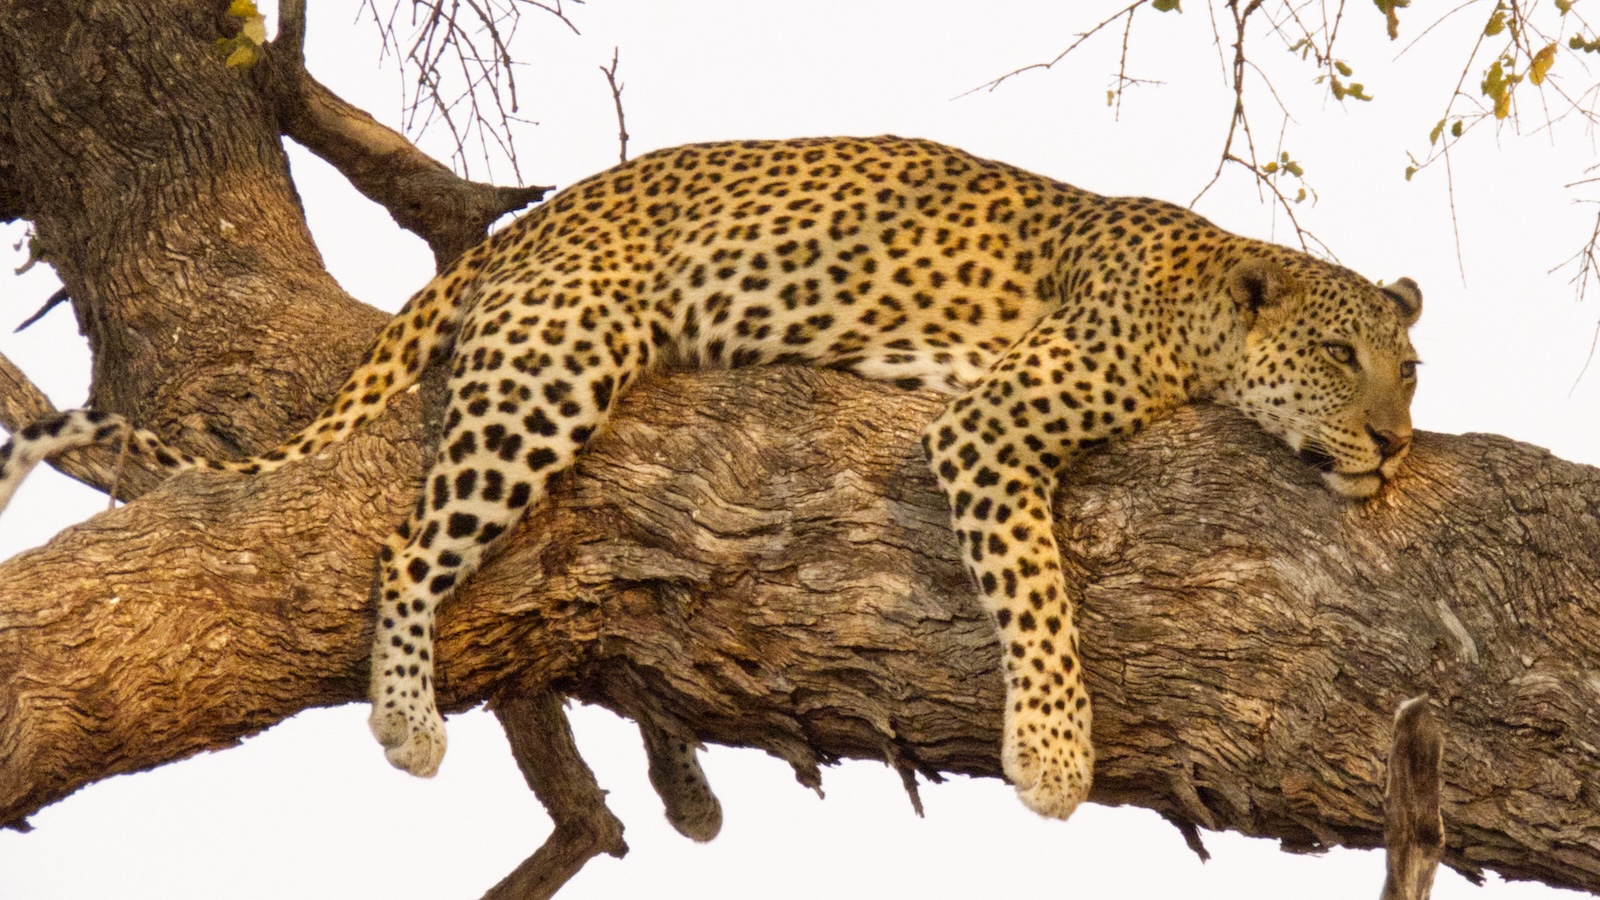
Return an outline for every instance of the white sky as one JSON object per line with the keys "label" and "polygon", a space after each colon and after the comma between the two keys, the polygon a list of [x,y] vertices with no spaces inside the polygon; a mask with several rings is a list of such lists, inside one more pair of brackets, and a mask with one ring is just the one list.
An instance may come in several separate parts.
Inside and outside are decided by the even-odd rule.
{"label": "white sky", "polygon": [[[1140,15],[1129,60],[1132,74],[1165,82],[1130,92],[1117,123],[1104,103],[1120,30],[1087,47],[1077,62],[1013,80],[995,92],[950,99],[1007,70],[1053,56],[1108,3],[789,0],[599,0],[568,8],[582,36],[531,15],[520,46],[523,115],[540,123],[517,132],[527,179],[565,185],[616,160],[616,120],[600,67],[620,47],[631,155],[696,139],[889,133],[931,137],[1098,191],[1188,202],[1212,175],[1229,104],[1201,0],[1181,16]],[[1286,142],[1320,196],[1299,215],[1350,267],[1376,278],[1416,277],[1428,299],[1414,339],[1425,361],[1413,417],[1423,430],[1500,432],[1590,464],[1600,462],[1594,422],[1600,370],[1581,379],[1600,304],[1577,305],[1563,275],[1547,275],[1587,238],[1595,210],[1566,188],[1596,156],[1589,135],[1572,125],[1551,136],[1481,135],[1454,165],[1465,278],[1456,257],[1442,168],[1402,181],[1406,150],[1421,151],[1462,66],[1450,37],[1476,32],[1491,7],[1481,3],[1395,65],[1376,13],[1358,1],[1343,23],[1346,56],[1378,102],[1341,107],[1317,95],[1309,67],[1263,49],[1257,55],[1298,119]],[[521,781],[494,720],[481,711],[451,718],[451,751],[437,780],[418,781],[388,768],[366,730],[362,707],[309,712],[234,749],[95,785],[33,817],[33,834],[0,833],[0,899],[100,898],[477,897],[543,841],[549,822]],[[1146,810],[1084,807],[1066,824],[1035,819],[997,779],[923,786],[927,818],[916,819],[894,773],[880,763],[849,763],[824,773],[825,802],[795,783],[787,766],[754,751],[711,748],[705,766],[726,810],[723,836],[703,847],[680,838],[663,822],[633,726],[597,709],[573,709],[580,745],[628,830],[629,857],[594,859],[560,897],[962,897],[999,892],[1097,897],[1187,896],[1245,898],[1377,896],[1383,856],[1340,850],[1315,859],[1278,853],[1273,843],[1208,833],[1212,862],[1201,865],[1171,827]],[[319,161],[291,146],[297,179],[329,268],[356,297],[392,310],[431,275],[431,255]],[[371,29],[351,27],[356,0],[329,0],[313,7],[311,72],[386,122],[399,118],[394,69],[379,70]],[[65,308],[0,347],[65,407],[83,401],[88,355]],[[0,524],[0,555],[37,544],[102,507],[105,499],[41,470]],[[1293,238],[1236,172],[1197,206],[1222,227],[1259,237]],[[0,249],[1,331],[28,316],[57,286],[46,270],[10,277],[23,256]],[[1436,898],[1557,897],[1549,888],[1494,883],[1482,890],[1442,871]],[[1269,98],[1254,82],[1258,139],[1270,155],[1278,136]],[[1554,76],[1590,81],[1564,53]],[[1407,9],[1402,28],[1415,35],[1423,15]],[[23,232],[15,226],[0,233],[7,249]],[[424,144],[443,155],[442,134]]]}

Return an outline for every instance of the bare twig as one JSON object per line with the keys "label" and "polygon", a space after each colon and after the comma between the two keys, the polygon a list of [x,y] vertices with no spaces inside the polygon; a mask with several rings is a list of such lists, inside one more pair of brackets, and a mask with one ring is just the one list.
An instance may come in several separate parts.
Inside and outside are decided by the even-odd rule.
{"label": "bare twig", "polygon": [[1011,71],[990,81],[964,92],[957,97],[964,96],[982,91],[992,91],[1008,80],[1025,72],[1036,70],[1049,70],[1059,63],[1094,35],[1124,16],[1130,17],[1137,8],[1151,1],[1149,0],[1136,0],[1132,4],[1102,21],[1089,30],[1080,34],[1069,46],[1048,62],[1030,64]]}
{"label": "bare twig", "polygon": [[[1250,16],[1262,8],[1264,0],[1249,0],[1241,7],[1238,0],[1229,0],[1227,7],[1232,14],[1234,27],[1233,54],[1229,67],[1231,89],[1234,95],[1234,108],[1217,166],[1211,178],[1189,203],[1193,207],[1215,186],[1229,162],[1239,165],[1251,173],[1259,190],[1265,189],[1284,212],[1295,231],[1297,242],[1308,251],[1316,247],[1328,254],[1329,248],[1301,224],[1294,211],[1293,202],[1279,189],[1274,176],[1282,170],[1274,166],[1269,172],[1260,162],[1250,125],[1245,98],[1245,76],[1248,69],[1259,72],[1248,59],[1246,52],[1246,32]],[[1241,137],[1245,146],[1244,156],[1236,148]],[[1278,99],[1287,120],[1288,111]],[[1268,81],[1268,90],[1277,98]]]}
{"label": "bare twig", "polygon": [[[1586,296],[1587,289],[1591,281],[1600,282],[1600,213],[1597,213],[1594,227],[1582,248],[1557,267],[1550,269],[1551,273],[1568,266],[1574,266],[1576,270],[1568,283],[1575,286],[1575,292],[1578,300],[1582,301]],[[1593,203],[1598,201],[1587,201]]]}
{"label": "bare twig", "polygon": [[492,147],[510,163],[517,180],[522,179],[510,125],[525,120],[518,116],[519,102],[511,47],[526,7],[547,13],[575,34],[579,33],[560,0],[550,3],[533,0],[411,0],[411,35],[402,38],[397,2],[385,13],[375,0],[363,0],[361,8],[377,26],[385,55],[394,54],[410,74],[401,91],[407,116],[404,128],[422,133],[441,123],[455,142],[452,159],[467,172],[470,145],[476,144],[477,155],[492,168]]}
{"label": "bare twig", "polygon": [[[1594,226],[1588,239],[1581,249],[1559,265],[1551,269],[1550,273],[1571,266],[1576,270],[1568,283],[1575,285],[1575,293],[1580,303],[1585,297],[1590,280],[1600,282],[1600,213],[1597,213]],[[1587,372],[1600,346],[1600,324],[1597,324],[1587,355],[1573,386],[1573,391]]]}
{"label": "bare twig", "polygon": [[54,292],[37,311],[26,319],[14,329],[14,333],[19,333],[37,322],[54,308],[70,298],[67,289],[63,287]]}
{"label": "bare twig", "polygon": [[619,50],[614,47],[613,58],[609,67],[603,66],[599,68],[605,76],[614,102],[619,129],[619,163],[627,163],[627,145],[629,138],[625,125],[624,110],[621,98],[623,87],[616,79]]}

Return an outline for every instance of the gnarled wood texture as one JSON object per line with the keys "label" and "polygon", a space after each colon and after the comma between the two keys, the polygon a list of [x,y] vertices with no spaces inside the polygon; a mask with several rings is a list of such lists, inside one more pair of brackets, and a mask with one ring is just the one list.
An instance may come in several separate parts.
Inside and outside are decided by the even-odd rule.
{"label": "gnarled wood texture", "polygon": [[[1354,507],[1329,495],[1273,441],[1224,410],[1191,408],[1080,467],[1057,506],[1071,576],[1084,586],[1085,651],[1097,705],[1098,801],[1147,805],[1178,821],[1279,838],[1292,847],[1382,844],[1384,768],[1394,707],[1427,690],[1452,747],[1443,764],[1448,864],[1593,890],[1600,886],[1600,822],[1589,814],[1600,734],[1585,662],[1596,655],[1597,562],[1581,550],[1599,542],[1600,473],[1501,438],[1422,435],[1405,479],[1373,503]],[[678,375],[637,389],[577,471],[444,612],[440,640],[445,704],[457,710],[502,693],[553,687],[638,718],[671,723],[709,741],[761,747],[790,761],[804,782],[837,757],[878,758],[921,772],[995,775],[1001,689],[990,628],[962,579],[940,499],[911,439],[938,401],[807,369]],[[306,707],[361,699],[367,635],[366,588],[376,535],[404,508],[410,485],[369,483],[370,456],[392,452],[380,439],[360,436],[337,452],[261,479],[186,476],[0,567],[0,685],[0,758],[0,820],[12,822],[87,782],[225,744]]]}

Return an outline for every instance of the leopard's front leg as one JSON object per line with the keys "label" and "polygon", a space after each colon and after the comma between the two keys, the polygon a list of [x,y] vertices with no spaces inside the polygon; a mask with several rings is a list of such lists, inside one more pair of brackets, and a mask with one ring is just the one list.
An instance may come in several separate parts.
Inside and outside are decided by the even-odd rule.
{"label": "leopard's front leg", "polygon": [[[1092,783],[1091,707],[1082,674],[1073,603],[1062,575],[1050,514],[1054,478],[1037,467],[999,463],[994,445],[967,431],[963,424],[982,419],[987,411],[963,397],[930,426],[923,439],[930,459],[950,502],[952,522],[964,560],[997,627],[1006,686],[1002,762],[1005,773],[1028,808],[1049,817],[1066,819],[1087,796]],[[995,441],[1004,448],[1015,449],[1010,441]]]}
{"label": "leopard's front leg", "polygon": [[923,431],[923,446],[951,505],[952,523],[966,564],[998,630],[1007,689],[1002,754],[1004,771],[1027,806],[1046,817],[1067,818],[1088,795],[1092,784],[1091,708],[1080,656],[1074,597],[1065,580],[1053,531],[1052,500],[1057,474],[1085,449],[1139,430],[1160,404],[1151,385],[1101,379],[1089,390],[1081,373],[1095,370],[1088,353],[1063,337],[1054,317],[1045,320],[995,365],[984,381],[957,399]]}

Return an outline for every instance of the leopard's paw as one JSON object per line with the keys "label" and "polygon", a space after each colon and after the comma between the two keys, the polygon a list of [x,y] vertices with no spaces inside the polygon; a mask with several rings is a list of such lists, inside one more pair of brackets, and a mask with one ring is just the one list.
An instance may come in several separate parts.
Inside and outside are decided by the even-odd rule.
{"label": "leopard's paw", "polygon": [[447,749],[443,720],[434,708],[409,711],[401,707],[387,708],[375,704],[368,723],[374,735],[385,748],[386,756],[392,765],[419,777],[432,777],[436,772]]}
{"label": "leopard's paw", "polygon": [[1009,715],[1002,752],[1003,769],[1024,804],[1036,813],[1050,818],[1065,819],[1086,799],[1092,786],[1093,750],[1087,738],[1087,722],[1051,721],[1063,718],[1059,712],[1053,715],[1033,714]]}

